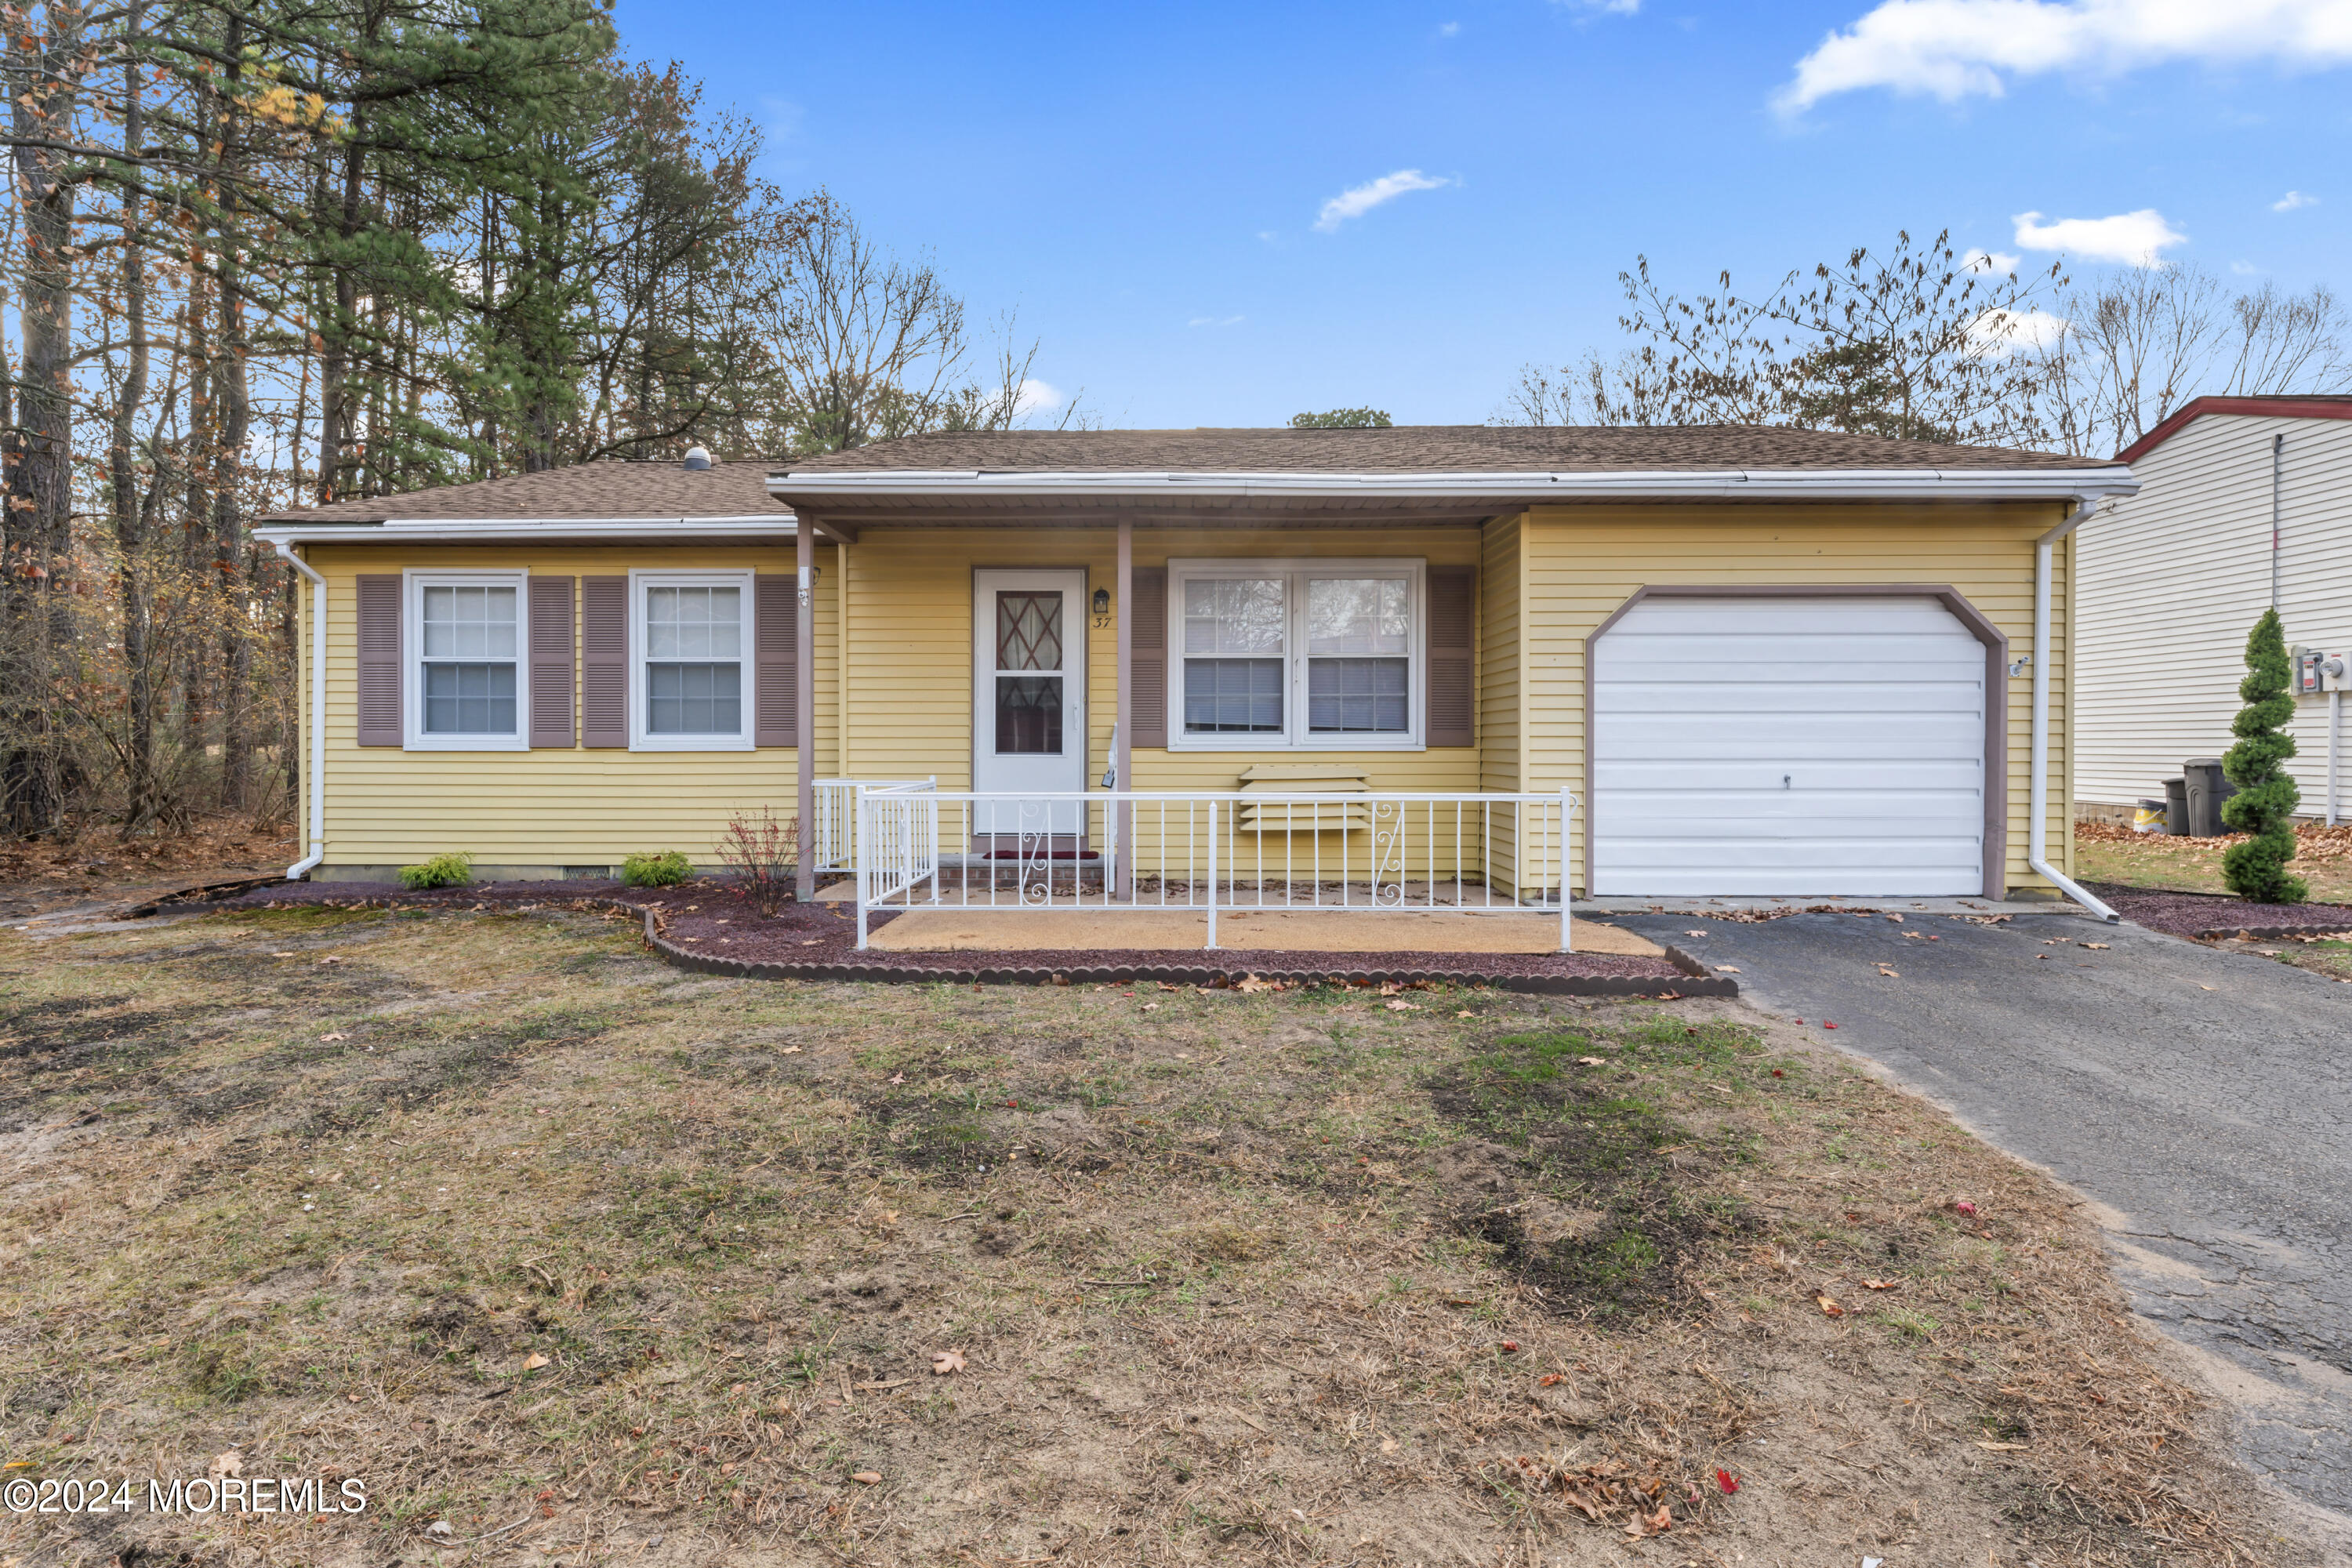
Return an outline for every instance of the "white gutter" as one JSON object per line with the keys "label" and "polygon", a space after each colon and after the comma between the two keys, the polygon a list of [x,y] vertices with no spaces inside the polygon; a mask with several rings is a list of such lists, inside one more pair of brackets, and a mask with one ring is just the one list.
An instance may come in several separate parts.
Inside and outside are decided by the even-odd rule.
{"label": "white gutter", "polygon": [[877,470],[782,472],[766,481],[771,494],[813,499],[847,499],[877,495],[945,497],[987,495],[1164,497],[1172,494],[1241,498],[1497,497],[1534,502],[1588,498],[1865,500],[2080,500],[2136,493],[2139,484],[2124,466],[2111,465],[2093,468],[1996,469],[1652,470],[1338,473],[1316,472]]}
{"label": "white gutter", "polygon": [[286,877],[289,881],[303,878],[322,860],[324,846],[324,784],[326,698],[326,666],[325,650],[327,618],[326,584],[321,575],[291,552],[286,541],[273,541],[277,554],[311,584],[312,629],[310,640],[311,670],[310,757],[308,783],[309,853],[288,868]]}
{"label": "white gutter", "polygon": [[488,542],[607,536],[634,538],[667,533],[706,537],[792,537],[796,521],[790,514],[764,513],[722,517],[422,519],[339,524],[287,523],[254,530],[255,537],[269,543],[376,542],[393,540],[407,542]]}
{"label": "white gutter", "polygon": [[[2118,913],[2048,863],[2046,856],[2046,816],[2048,800],[2049,696],[2053,555],[2053,544],[2090,519],[2098,510],[2095,499],[2084,499],[2062,524],[2039,537],[2036,543],[2033,633],[2029,846],[2028,866],[2086,910],[2112,924],[2120,921]],[[2070,635],[2074,635],[2077,619],[2070,615]]]}

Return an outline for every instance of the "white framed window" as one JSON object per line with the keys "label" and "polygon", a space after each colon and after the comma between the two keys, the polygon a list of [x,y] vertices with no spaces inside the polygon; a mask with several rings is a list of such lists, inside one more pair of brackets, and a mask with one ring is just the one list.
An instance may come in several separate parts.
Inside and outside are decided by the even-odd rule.
{"label": "white framed window", "polygon": [[1171,560],[1169,616],[1170,747],[1176,750],[1407,750],[1422,748],[1423,611],[1425,563],[1418,559],[1314,560]]}
{"label": "white framed window", "polygon": [[525,670],[527,574],[521,571],[435,571],[410,569],[404,573],[404,750],[526,750],[529,745],[529,694]]}
{"label": "white framed window", "polygon": [[695,751],[749,750],[754,745],[754,574],[745,571],[633,571],[630,575],[631,749]]}

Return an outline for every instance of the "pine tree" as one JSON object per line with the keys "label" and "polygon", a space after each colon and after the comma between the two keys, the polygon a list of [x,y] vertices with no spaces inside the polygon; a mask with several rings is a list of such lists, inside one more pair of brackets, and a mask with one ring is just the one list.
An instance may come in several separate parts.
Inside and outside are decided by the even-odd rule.
{"label": "pine tree", "polygon": [[2224,859],[2224,879],[2233,891],[2252,901],[2295,904],[2307,897],[2307,884],[2285,869],[2297,850],[2292,819],[2300,794],[2283,763],[2295,753],[2295,742],[2284,728],[2293,717],[2294,701],[2289,690],[2290,665],[2279,616],[2271,608],[2258,620],[2248,639],[2246,657],[2248,671],[2239,689],[2246,704],[2231,725],[2239,739],[2223,758],[2223,773],[2239,790],[2221,807],[2225,826],[2253,837],[2229,850]]}

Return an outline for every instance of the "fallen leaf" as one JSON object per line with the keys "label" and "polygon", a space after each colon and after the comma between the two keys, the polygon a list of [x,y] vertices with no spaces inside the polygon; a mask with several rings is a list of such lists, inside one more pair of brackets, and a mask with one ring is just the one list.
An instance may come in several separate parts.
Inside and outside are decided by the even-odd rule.
{"label": "fallen leaf", "polygon": [[1927,940],[1927,933],[1913,931],[1907,931],[1901,934],[1907,940]]}
{"label": "fallen leaf", "polygon": [[824,939],[803,939],[798,945],[821,945]]}
{"label": "fallen leaf", "polygon": [[1723,964],[1714,966],[1717,973],[1736,973],[1743,972],[1737,966]]}
{"label": "fallen leaf", "polygon": [[1159,982],[1157,987],[1162,992],[1175,992],[1181,990],[1181,986],[1173,983]]}
{"label": "fallen leaf", "polygon": [[339,1031],[323,1035],[320,1038],[322,1043],[332,1042],[344,1040],[347,1037]]}
{"label": "fallen leaf", "polygon": [[278,952],[269,954],[274,958],[289,958],[297,955],[293,952]]}
{"label": "fallen leaf", "polygon": [[1590,1067],[1597,1067],[1606,1065],[1604,1059],[1600,1058],[1588,1056],[1578,1058],[1580,1065]]}
{"label": "fallen leaf", "polygon": [[1695,937],[1703,937],[1710,934],[1707,931],[1703,929],[1686,930],[1685,934]]}
{"label": "fallen leaf", "polygon": [[1862,1282],[1865,1289],[1873,1291],[1898,1289],[1902,1282],[1874,1279],[1866,1279]]}
{"label": "fallen leaf", "polygon": [[1975,1445],[1980,1448],[1992,1451],[2025,1451],[2029,1446],[2022,1443],[1999,1442],[1985,1440],[1977,1440]]}
{"label": "fallen leaf", "polygon": [[1879,973],[1884,977],[1899,978],[1899,973],[1884,963],[1877,966]]}
{"label": "fallen leaf", "polygon": [[894,1226],[898,1224],[899,1216],[898,1211],[892,1209],[886,1209],[883,1213],[883,1224],[889,1226]]}
{"label": "fallen leaf", "polygon": [[905,1075],[901,1072],[893,1075],[887,1082],[893,1085],[903,1085],[906,1081]]}
{"label": "fallen leaf", "polygon": [[1834,1318],[1845,1315],[1845,1310],[1827,1295],[1817,1295],[1816,1300],[1824,1315]]}
{"label": "fallen leaf", "polygon": [[2105,942],[2084,942],[2080,945],[2087,949],[2095,950],[2107,950],[2112,945]]}
{"label": "fallen leaf", "polygon": [[1515,1353],[1520,1349],[1516,1341],[1503,1341],[1499,1346],[1505,1352]]}
{"label": "fallen leaf", "polygon": [[1899,913],[1887,913],[1885,917],[1887,921],[1898,923],[1904,923],[1905,917]]}
{"label": "fallen leaf", "polygon": [[854,1481],[868,1486],[879,1484],[883,1478],[879,1473],[868,1470],[856,1472],[851,1478]]}
{"label": "fallen leaf", "polygon": [[1717,1468],[1716,1479],[1722,1494],[1730,1495],[1737,1493],[1739,1489],[1739,1482],[1722,1468]]}
{"label": "fallen leaf", "polygon": [[320,964],[335,964],[342,962],[339,956],[328,955],[318,960]]}
{"label": "fallen leaf", "polygon": [[215,1478],[241,1476],[242,1463],[241,1454],[235,1450],[227,1450],[214,1456],[209,1464],[209,1474]]}
{"label": "fallen leaf", "polygon": [[950,1350],[932,1353],[932,1371],[935,1375],[946,1376],[965,1369],[966,1362],[962,1352]]}
{"label": "fallen leaf", "polygon": [[520,1370],[527,1371],[534,1370],[550,1364],[550,1358],[542,1353],[533,1352],[521,1363]]}
{"label": "fallen leaf", "polygon": [[1232,988],[1249,994],[1260,993],[1279,988],[1274,983],[1264,979],[1255,974],[1247,974]]}
{"label": "fallen leaf", "polygon": [[1966,1216],[1975,1217],[1979,1211],[1973,1202],[1964,1197],[1954,1199],[1950,1205],[1954,1212]]}
{"label": "fallen leaf", "polygon": [[1398,1451],[1401,1446],[1397,1439],[1391,1437],[1383,1439],[1379,1446],[1380,1451],[1383,1454],[1392,1454]]}
{"label": "fallen leaf", "polygon": [[1455,1016],[1459,1018],[1469,1018],[1475,1016],[1474,1011],[1467,1009],[1458,1010]]}
{"label": "fallen leaf", "polygon": [[1839,1027],[1832,1022],[1823,1020],[1822,1026],[1825,1029],[1833,1030]]}
{"label": "fallen leaf", "polygon": [[1160,1005],[1156,1002],[1150,1002],[1143,1005],[1140,1010],[1145,1011],[1157,1010]]}
{"label": "fallen leaf", "polygon": [[1547,1373],[1538,1378],[1539,1386],[1554,1386],[1563,1382],[1564,1378],[1562,1374],[1555,1373]]}
{"label": "fallen leaf", "polygon": [[1383,1004],[1387,1010],[1395,1011],[1420,1010],[1418,1005],[1400,999],[1392,999]]}
{"label": "fallen leaf", "polygon": [[787,1046],[781,1048],[780,1054],[799,1054],[803,1051],[803,1047],[798,1046]]}
{"label": "fallen leaf", "polygon": [[2200,984],[2198,988],[2206,991],[2212,991],[2217,988],[2209,984]]}

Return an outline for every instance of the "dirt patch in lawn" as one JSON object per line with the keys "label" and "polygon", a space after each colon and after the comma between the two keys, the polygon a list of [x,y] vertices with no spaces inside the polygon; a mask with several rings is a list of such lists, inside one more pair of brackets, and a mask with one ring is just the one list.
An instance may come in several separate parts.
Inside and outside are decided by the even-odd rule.
{"label": "dirt patch in lawn", "polygon": [[436,910],[268,909],[42,942],[0,934],[9,1056],[0,1057],[0,1424],[16,1477],[259,1475],[365,1484],[364,1515],[0,1517],[0,1551],[33,1563],[478,1560],[908,1563],[1832,1562],[1883,1555],[1900,1564],[2300,1563],[2106,1279],[2095,1233],[2052,1184],[1735,1002],[1608,1003],[1436,988],[1383,999],[1329,986],[1276,992],[737,983],[677,972],[644,952],[632,917]]}

